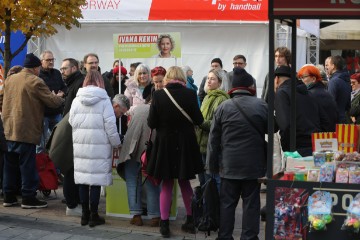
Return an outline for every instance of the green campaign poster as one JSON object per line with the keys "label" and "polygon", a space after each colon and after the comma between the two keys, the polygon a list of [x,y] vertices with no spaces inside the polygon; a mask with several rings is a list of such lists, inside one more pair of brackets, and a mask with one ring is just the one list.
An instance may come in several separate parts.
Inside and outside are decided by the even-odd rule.
{"label": "green campaign poster", "polygon": [[116,34],[113,35],[114,51],[114,58],[118,58],[122,59],[129,58],[181,58],[181,38],[179,32],[172,32],[168,33],[138,33]]}

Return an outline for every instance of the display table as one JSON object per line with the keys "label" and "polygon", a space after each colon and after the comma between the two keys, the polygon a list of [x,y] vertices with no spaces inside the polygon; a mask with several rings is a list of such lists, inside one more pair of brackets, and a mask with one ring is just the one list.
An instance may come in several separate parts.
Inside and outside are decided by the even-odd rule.
{"label": "display table", "polygon": [[[113,169],[113,185],[106,187],[106,215],[111,216],[128,218],[132,218],[132,215],[130,215],[128,204],[127,193],[126,183],[117,173],[116,169]],[[177,182],[174,185],[173,191],[172,204],[170,216],[170,220],[175,220],[177,216],[177,201],[178,191]],[[143,215],[142,217],[146,219]]]}
{"label": "display table", "polygon": [[305,190],[309,195],[318,190],[329,191],[333,200],[333,213],[334,221],[328,225],[326,231],[316,232],[311,232],[305,231],[307,236],[303,236],[302,240],[318,240],[322,239],[335,240],[349,240],[360,239],[360,234],[352,235],[345,231],[340,230],[346,216],[346,211],[351,201],[360,190],[360,185],[356,184],[330,183],[322,182],[324,183],[316,182],[293,181],[275,180],[267,180],[267,204],[266,239],[291,239],[289,238],[274,238],[275,207],[276,201],[274,193],[280,189],[285,189],[287,188],[296,190]]}

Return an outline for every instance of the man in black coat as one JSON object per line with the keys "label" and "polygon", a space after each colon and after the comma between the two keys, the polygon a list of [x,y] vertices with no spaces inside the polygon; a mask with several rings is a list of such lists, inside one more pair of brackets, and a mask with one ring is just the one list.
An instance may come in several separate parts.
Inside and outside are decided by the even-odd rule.
{"label": "man in black coat", "polygon": [[[61,93],[65,94],[66,90],[66,86],[62,78],[60,71],[54,68],[55,59],[52,52],[48,50],[46,50],[40,54],[41,64],[39,77],[44,80],[49,89],[56,94]],[[62,107],[56,108],[51,108],[45,107],[43,133],[40,145],[37,146],[37,153],[44,151],[45,147],[44,145],[49,135],[49,131],[51,132],[55,126],[62,118],[63,105]]]}
{"label": "man in black coat", "polygon": [[234,68],[234,72],[232,85],[232,89],[229,93],[232,99],[226,100],[216,109],[210,131],[207,152],[206,168],[210,174],[218,172],[221,178],[220,193],[220,223],[218,237],[219,240],[226,239],[233,239],[232,235],[235,221],[235,212],[240,196],[243,201],[243,214],[241,239],[258,239],[260,219],[260,183],[256,180],[265,175],[266,160],[265,145],[265,134],[267,133],[268,113],[267,104],[262,100],[254,97],[256,92],[253,79],[251,75],[241,68]]}

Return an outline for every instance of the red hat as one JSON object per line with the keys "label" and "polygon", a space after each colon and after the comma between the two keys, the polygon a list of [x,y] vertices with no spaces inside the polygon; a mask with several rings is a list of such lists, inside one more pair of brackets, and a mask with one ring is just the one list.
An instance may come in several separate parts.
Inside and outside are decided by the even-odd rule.
{"label": "red hat", "polygon": [[[121,74],[124,75],[128,74],[127,73],[127,71],[124,67],[120,66],[121,70]],[[113,70],[113,74],[115,75],[119,73],[119,67],[115,67]]]}

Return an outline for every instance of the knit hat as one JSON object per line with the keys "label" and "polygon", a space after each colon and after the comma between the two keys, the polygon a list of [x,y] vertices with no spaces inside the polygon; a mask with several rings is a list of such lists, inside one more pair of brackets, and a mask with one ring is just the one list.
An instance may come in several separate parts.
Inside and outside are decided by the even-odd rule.
{"label": "knit hat", "polygon": [[222,69],[223,67],[222,60],[219,58],[214,58],[211,62],[211,64],[215,62],[216,62],[217,64],[218,62],[221,67]]}
{"label": "knit hat", "polygon": [[23,66],[26,68],[33,68],[41,66],[41,62],[39,58],[32,53],[30,53],[26,55]]}
{"label": "knit hat", "polygon": [[[123,66],[120,66],[121,70],[121,74],[124,75],[128,74],[127,73],[126,67],[125,69]],[[113,70],[113,74],[115,75],[119,73],[119,67],[115,67]]]}
{"label": "knit hat", "polygon": [[248,87],[254,84],[254,81],[252,76],[246,72],[246,70],[242,68],[238,68],[238,67],[233,69],[233,77],[232,88],[244,87]]}
{"label": "knit hat", "polygon": [[280,76],[291,77],[291,68],[288,66],[280,66],[276,68],[274,75],[276,76]]}

